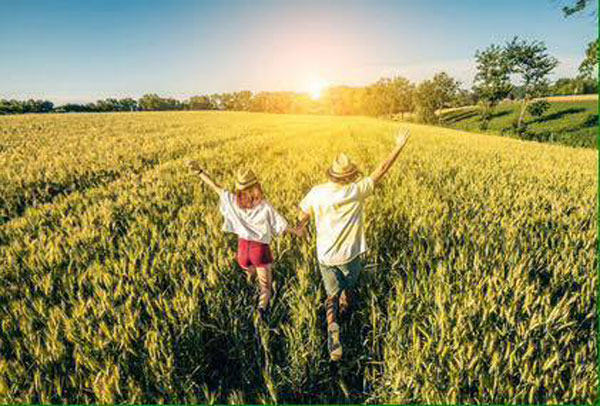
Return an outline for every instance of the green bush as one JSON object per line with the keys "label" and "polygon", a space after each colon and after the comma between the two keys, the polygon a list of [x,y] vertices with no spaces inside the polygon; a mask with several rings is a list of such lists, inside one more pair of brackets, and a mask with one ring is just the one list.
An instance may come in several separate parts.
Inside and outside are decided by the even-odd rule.
{"label": "green bush", "polygon": [[540,117],[550,108],[550,104],[548,101],[544,100],[539,100],[532,103],[527,107],[527,111],[531,116],[536,117]]}

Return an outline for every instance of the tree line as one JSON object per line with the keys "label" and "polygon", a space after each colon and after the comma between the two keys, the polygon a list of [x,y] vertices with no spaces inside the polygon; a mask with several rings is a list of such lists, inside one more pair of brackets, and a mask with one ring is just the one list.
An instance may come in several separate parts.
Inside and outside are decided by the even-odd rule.
{"label": "tree line", "polygon": [[253,93],[249,91],[194,96],[182,101],[153,94],[147,94],[136,100],[132,98],[108,98],[85,104],[71,103],[55,107],[51,101],[35,100],[20,101],[0,99],[0,114],[88,112],[165,111],[176,110],[220,110],[277,113],[386,116],[405,116],[408,112],[419,121],[427,123],[437,123],[440,119],[437,113],[440,109],[474,105],[479,107],[484,130],[498,104],[505,99],[520,100],[522,105],[517,126],[522,126],[525,110],[543,113],[547,107],[543,102],[533,102],[535,98],[552,95],[597,93],[597,83],[594,76],[597,69],[597,40],[590,43],[576,78],[562,78],[551,84],[548,76],[558,64],[557,59],[548,54],[545,44],[539,41],[526,41],[516,37],[505,44],[493,44],[483,50],[477,50],[475,54],[476,72],[472,89],[463,89],[460,82],[444,72],[439,72],[432,77],[417,84],[401,77],[382,78],[372,84],[360,87],[340,86],[328,87],[317,101],[311,98],[308,94],[282,91]]}

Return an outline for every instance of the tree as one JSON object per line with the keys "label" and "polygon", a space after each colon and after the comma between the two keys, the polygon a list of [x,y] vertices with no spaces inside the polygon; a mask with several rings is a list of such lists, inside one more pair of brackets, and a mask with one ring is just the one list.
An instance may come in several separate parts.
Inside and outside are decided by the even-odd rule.
{"label": "tree", "polygon": [[137,101],[131,98],[125,98],[120,100],[119,101],[119,107],[120,111],[136,111],[138,107],[137,106]]}
{"label": "tree", "polygon": [[528,102],[533,98],[545,95],[549,87],[548,74],[551,73],[558,64],[558,60],[547,53],[547,49],[544,43],[539,41],[528,42],[514,36],[513,40],[507,43],[505,49],[507,59],[510,65],[510,72],[519,75],[524,93],[517,125],[521,127]]}
{"label": "tree", "polygon": [[338,115],[353,115],[365,113],[364,107],[366,98],[366,89],[362,87],[337,86],[327,88],[322,98],[323,102],[328,113]]}
{"label": "tree", "polygon": [[364,107],[367,114],[376,116],[383,115],[390,115],[412,111],[414,107],[413,102],[413,96],[414,86],[406,79],[402,77],[394,77],[392,78],[381,78],[375,83],[367,87],[365,93]]}
{"label": "tree", "polygon": [[474,79],[474,90],[480,101],[481,128],[486,130],[493,111],[500,101],[509,95],[513,87],[510,81],[509,75],[510,71],[509,61],[505,49],[497,45],[493,44],[482,51],[477,50],[475,55],[477,72]]}
{"label": "tree", "polygon": [[592,78],[586,78],[581,76],[574,78],[560,78],[552,85],[551,90],[551,94],[556,95],[567,95],[588,94],[592,94],[597,93],[597,82]]}
{"label": "tree", "polygon": [[[582,78],[587,79],[591,79],[598,66],[598,58],[597,51],[598,39],[589,43],[586,51],[586,55],[584,60],[579,67],[579,73]],[[563,7],[563,12],[566,18],[567,17],[580,13],[587,9],[592,9],[591,15],[594,17],[594,21],[596,24],[597,8],[597,2],[589,0],[575,0],[571,5]]]}
{"label": "tree", "polygon": [[249,111],[251,107],[252,95],[251,91],[241,91],[233,93],[232,98],[231,104],[232,110],[239,111]]}
{"label": "tree", "polygon": [[596,1],[586,0],[574,0],[571,4],[563,7],[563,12],[566,17],[582,12],[588,8],[592,8],[592,15],[596,16],[597,12],[596,5],[597,5]]}
{"label": "tree", "polygon": [[598,67],[598,54],[597,50],[598,46],[598,39],[589,43],[586,50],[586,54],[584,59],[579,68],[579,73],[582,78],[588,79],[592,79],[593,76]]}
{"label": "tree", "polygon": [[541,117],[550,107],[550,103],[546,100],[538,100],[533,102],[528,106],[527,111],[534,117]]}
{"label": "tree", "polygon": [[23,101],[15,100],[8,100],[0,99],[0,114],[13,114],[36,113],[47,113],[53,111],[54,106],[52,102],[45,100],[37,100],[31,99]]}
{"label": "tree", "polygon": [[446,107],[450,107],[452,103],[456,98],[459,89],[460,83],[444,72],[436,74],[431,80],[426,80],[418,85],[414,93],[414,101],[418,119],[426,123],[437,123],[439,120],[436,112],[441,109]]}
{"label": "tree", "polygon": [[414,110],[414,102],[413,100],[414,86],[408,79],[401,77],[394,77],[391,82],[393,114],[400,113],[403,120],[405,113],[410,112]]}
{"label": "tree", "polygon": [[453,103],[453,107],[457,107],[470,106],[477,104],[479,100],[478,95],[474,92],[467,89],[459,89],[454,99]]}
{"label": "tree", "polygon": [[178,110],[182,110],[184,106],[181,102],[175,99],[169,98],[162,98],[155,94],[147,94],[141,97],[138,102],[138,106],[140,110],[151,111]]}
{"label": "tree", "polygon": [[217,108],[212,104],[210,96],[195,96],[190,98],[188,102],[188,109],[193,110],[211,110]]}

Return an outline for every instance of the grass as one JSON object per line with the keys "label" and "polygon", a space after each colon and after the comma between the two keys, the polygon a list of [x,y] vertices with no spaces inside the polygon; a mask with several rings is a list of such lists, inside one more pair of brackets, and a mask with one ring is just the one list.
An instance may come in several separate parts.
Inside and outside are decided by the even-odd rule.
{"label": "grass", "polygon": [[232,187],[236,167],[247,164],[255,169],[271,202],[289,219],[294,219],[297,204],[312,185],[325,180],[324,171],[337,152],[347,152],[367,174],[392,149],[395,123],[366,118],[204,112],[97,114],[0,117],[0,297],[3,311],[0,333],[0,403],[276,403],[368,402],[403,403],[595,403],[597,390],[596,295],[597,291],[596,152],[407,123],[413,134],[397,165],[367,205],[368,266],[361,276],[358,309],[342,327],[344,358],[338,365],[328,362],[322,288],[314,253],[314,235],[304,244],[287,237],[274,242],[276,292],[270,327],[255,320],[256,289],[247,285],[234,260],[235,236],[223,235],[216,199],[185,166],[186,159],[198,159],[224,186]]}
{"label": "grass", "polygon": [[[597,148],[598,120],[598,102],[593,100],[583,101],[551,102],[550,107],[542,117],[536,118],[527,115],[525,121],[528,128],[527,138],[577,147]],[[443,113],[441,117],[443,125],[457,129],[475,132],[481,132],[481,121],[476,106]],[[486,132],[499,135],[507,135],[511,133],[512,124],[519,115],[520,103],[506,103],[498,106],[493,114]]]}

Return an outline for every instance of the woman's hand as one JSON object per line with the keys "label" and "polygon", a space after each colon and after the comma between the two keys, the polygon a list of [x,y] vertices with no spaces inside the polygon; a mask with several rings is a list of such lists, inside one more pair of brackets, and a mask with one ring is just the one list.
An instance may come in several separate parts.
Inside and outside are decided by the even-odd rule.
{"label": "woman's hand", "polygon": [[191,160],[186,162],[190,169],[198,174],[200,179],[205,183],[218,194],[220,195],[223,191],[220,185],[219,185],[203,170],[198,162],[199,161]]}

